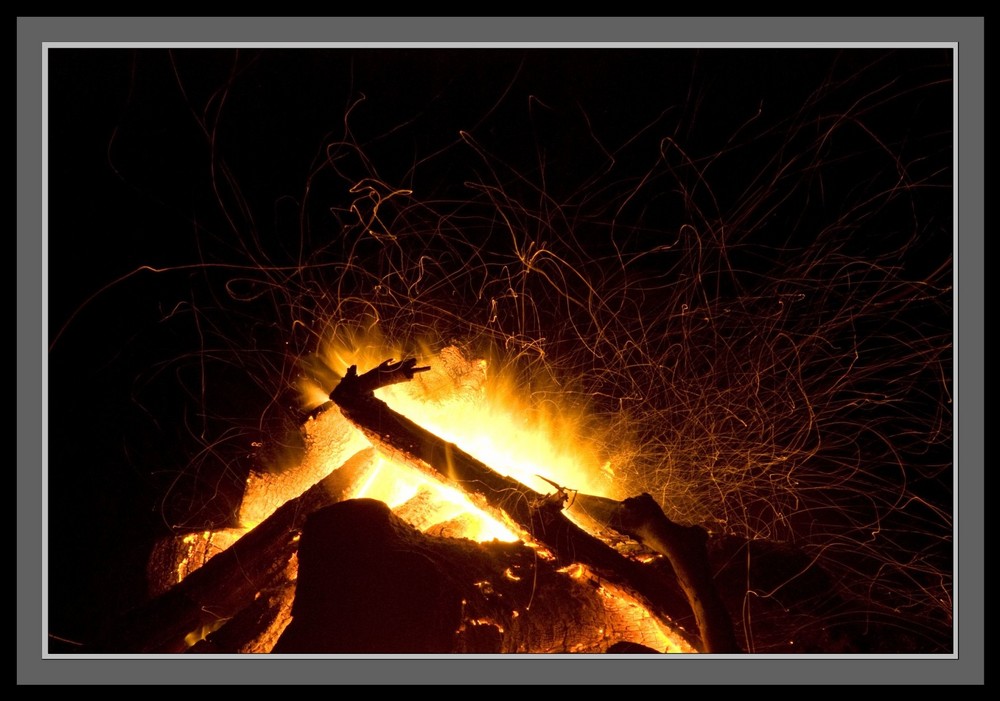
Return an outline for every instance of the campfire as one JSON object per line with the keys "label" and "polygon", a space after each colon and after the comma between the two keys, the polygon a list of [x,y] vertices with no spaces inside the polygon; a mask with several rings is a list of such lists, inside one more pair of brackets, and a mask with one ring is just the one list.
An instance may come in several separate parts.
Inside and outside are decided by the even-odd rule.
{"label": "campfire", "polygon": [[[434,366],[388,360],[361,374],[351,365],[329,396],[302,424],[307,448],[300,464],[278,475],[252,474],[241,509],[241,527],[179,536],[160,544],[150,561],[155,598],[131,616],[104,643],[138,652],[275,653],[557,653],[738,651],[730,620],[710,581],[702,530],[673,525],[649,496],[616,500],[610,464],[593,466],[555,458],[547,476],[543,465],[502,461],[503,451],[482,448],[497,437],[482,424],[451,442],[418,424],[426,414],[430,423],[482,402],[489,364],[450,347],[436,356]],[[531,442],[537,455],[546,455],[537,429],[517,431],[505,425],[511,444]],[[376,392],[407,408],[414,420],[392,409]],[[490,464],[473,456],[462,444],[496,461]]]}
{"label": "campfire", "polygon": [[[953,57],[943,49],[776,53],[575,51],[565,63],[586,78],[565,95],[561,52],[362,52],[138,52],[118,56],[123,94],[91,109],[75,100],[81,55],[55,53],[63,95],[51,149],[66,167],[52,167],[53,284],[49,386],[95,398],[81,412],[50,412],[49,641],[53,652],[108,654],[548,654],[552,653],[947,654],[954,652],[955,569]],[[81,210],[122,217],[102,266],[80,266],[92,247],[74,215]],[[137,209],[114,198],[133,191],[183,218],[149,216],[150,234],[135,236]],[[74,170],[78,145],[116,182]],[[796,65],[803,82],[791,85],[777,65]],[[84,116],[100,143],[80,142]],[[311,88],[289,90],[305,74],[317,79]],[[536,77],[561,76],[540,91]]]}

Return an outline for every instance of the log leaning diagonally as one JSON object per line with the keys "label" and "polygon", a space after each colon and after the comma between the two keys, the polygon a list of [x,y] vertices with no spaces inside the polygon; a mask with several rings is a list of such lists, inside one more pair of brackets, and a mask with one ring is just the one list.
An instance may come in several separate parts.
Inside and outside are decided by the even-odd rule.
{"label": "log leaning diagonally", "polygon": [[360,376],[353,365],[329,396],[346,418],[357,426],[378,448],[465,491],[484,506],[504,514],[535,541],[543,545],[565,564],[582,563],[604,578],[627,589],[654,614],[669,623],[691,617],[692,612],[699,629],[696,633],[677,629],[698,651],[710,653],[733,653],[741,651],[735,640],[731,620],[713,586],[705,552],[705,533],[701,530],[672,523],[648,495],[620,502],[587,495],[581,504],[605,525],[638,540],[668,558],[683,594],[666,583],[662,572],[627,557],[575,524],[562,512],[568,498],[561,488],[551,495],[543,495],[499,473],[451,443],[445,441],[395,411],[373,395],[378,388],[412,379],[416,373],[427,371],[412,358],[397,363],[390,359]]}
{"label": "log leaning diagonally", "polygon": [[284,579],[284,567],[297,549],[297,539],[306,517],[320,508],[341,501],[359,480],[364,480],[373,469],[373,450],[366,447],[297,498],[290,500],[227,549],[214,557],[171,589],[111,623],[98,640],[88,646],[87,653],[179,653],[188,649],[191,632],[213,627],[232,618],[252,602],[262,589]]}

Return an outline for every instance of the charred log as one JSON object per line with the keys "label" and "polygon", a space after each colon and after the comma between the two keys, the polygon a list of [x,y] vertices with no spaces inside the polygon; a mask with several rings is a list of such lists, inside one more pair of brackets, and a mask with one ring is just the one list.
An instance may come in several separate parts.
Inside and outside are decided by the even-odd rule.
{"label": "charred log", "polygon": [[589,517],[612,529],[635,539],[668,559],[687,598],[695,617],[706,651],[719,652],[734,652],[740,650],[733,631],[732,621],[714,583],[707,550],[707,535],[702,528],[679,525],[670,520],[650,495],[646,494],[619,501],[579,494],[574,501],[574,507],[586,511]]}

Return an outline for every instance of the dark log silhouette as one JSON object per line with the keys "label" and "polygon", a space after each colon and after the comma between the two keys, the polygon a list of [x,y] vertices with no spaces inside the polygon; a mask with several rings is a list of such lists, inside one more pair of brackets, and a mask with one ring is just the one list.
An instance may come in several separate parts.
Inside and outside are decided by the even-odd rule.
{"label": "dark log silhouette", "polygon": [[333,653],[337,654],[600,653],[622,644],[644,647],[644,652],[662,652],[662,634],[647,614],[644,620],[637,606],[608,607],[608,599],[591,580],[573,578],[523,544],[494,541],[480,544],[463,538],[441,537],[420,532],[391,512],[383,502],[370,499],[352,499],[320,509],[309,516],[301,534],[297,583],[292,618],[271,652],[282,654]]}
{"label": "dark log silhouette", "polygon": [[587,512],[588,517],[618,532],[633,538],[668,559],[694,614],[706,652],[734,652],[739,650],[730,616],[714,583],[706,546],[708,536],[702,528],[678,525],[670,520],[650,495],[646,494],[619,501],[577,493],[573,507]]}

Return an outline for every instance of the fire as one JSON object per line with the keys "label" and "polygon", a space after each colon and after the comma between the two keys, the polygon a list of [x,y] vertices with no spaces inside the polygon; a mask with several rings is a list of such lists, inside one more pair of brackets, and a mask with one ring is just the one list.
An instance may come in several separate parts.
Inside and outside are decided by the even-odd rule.
{"label": "fire", "polygon": [[[135,259],[133,272],[80,289],[100,289],[52,329],[53,369],[74,370],[72,338],[101,340],[101,332],[73,333],[92,303],[108,309],[116,367],[129,381],[128,401],[195,449],[161,496],[163,523],[172,528],[214,528],[237,520],[250,529],[367,445],[361,433],[334,420],[308,421],[304,462],[250,477],[238,514],[238,476],[251,460],[264,469],[258,438],[299,423],[286,398],[290,379],[301,373],[306,406],[318,409],[349,364],[368,369],[387,358],[416,357],[434,371],[378,393],[395,410],[540,493],[555,487],[612,497],[652,494],[672,521],[701,526],[719,538],[794,545],[804,551],[808,567],[781,584],[795,590],[806,575],[830,575],[832,601],[816,607],[867,624],[879,617],[935,650],[953,650],[955,417],[953,145],[954,59],[938,48],[911,56],[895,49],[885,55],[835,53],[808,63],[813,84],[760,83],[745,102],[687,109],[683,95],[713,95],[714,63],[699,52],[662,76],[681,77],[683,91],[665,83],[657,105],[620,105],[628,119],[598,118],[598,103],[514,110],[527,70],[468,111],[439,139],[427,132],[432,118],[371,123],[351,82],[348,113],[316,115],[324,129],[312,137],[309,179],[294,193],[286,179],[252,189],[265,197],[254,203],[240,186],[240,132],[260,137],[256,120],[228,133],[209,128],[211,167],[191,182],[211,182],[218,212],[168,201],[171,209],[191,213],[198,254]],[[501,536],[472,503],[453,503],[447,489],[383,458],[356,492],[383,498],[420,528],[478,540]],[[180,95],[201,124],[220,95],[229,106],[254,104],[245,88],[281,74],[265,55],[235,55],[224,85],[143,93]],[[734,575],[733,593],[746,596],[738,625],[754,651],[781,650],[787,630],[760,632],[784,593]],[[172,543],[162,586],[173,585],[221,550],[222,530]],[[116,294],[160,311],[134,335],[118,328]],[[606,439],[575,400],[582,396],[631,439],[627,447]],[[115,129],[131,138],[118,155],[143,151],[143,129]],[[130,455],[147,440],[146,432],[127,438],[130,465],[161,465]],[[191,67],[170,54],[171,78],[184,85]],[[53,441],[54,455],[72,463],[71,440]],[[73,577],[52,577],[53,583],[75,596]],[[455,338],[483,356],[441,347]],[[392,153],[408,154],[404,165],[381,161]],[[124,351],[157,348],[152,359]],[[64,268],[80,268],[74,255],[64,255]],[[225,124],[236,125],[240,111],[228,110]],[[746,569],[759,567],[747,546]],[[894,633],[873,647],[896,645]],[[53,309],[75,309],[70,297]],[[166,338],[192,346],[162,346]]]}
{"label": "fire", "polygon": [[[489,361],[468,358],[451,346],[425,361],[433,369],[412,381],[378,390],[376,395],[392,407],[485,463],[541,493],[549,494],[558,488],[607,495],[613,493],[611,478],[615,473],[609,461],[598,454],[594,441],[583,436],[584,416],[568,410],[563,417],[555,406],[533,406],[514,391],[514,382],[490,371]],[[414,467],[397,461],[393,456],[375,452],[369,470],[341,497],[345,499],[376,498],[390,507],[395,514],[423,533],[479,541],[523,542],[541,560],[551,560],[555,557],[512,522],[504,522],[504,514],[485,510],[467,494]],[[300,464],[277,475],[251,475],[240,510],[242,528],[229,530],[226,540],[237,538],[265,519],[289,499],[297,497],[340,466],[367,440],[333,406],[310,418],[303,427],[307,448]],[[575,586],[583,584],[600,592],[619,630],[595,632],[596,638],[574,643],[582,650],[624,634],[656,650],[691,652],[690,646],[662,625],[648,611],[625,594],[606,587],[583,565],[573,563],[559,570]],[[175,569],[177,582],[221,550],[207,547],[215,535],[211,532],[184,535],[174,547],[180,556]],[[288,563],[286,587],[280,595],[284,609],[289,609],[297,572],[295,563]],[[196,643],[212,631],[201,627],[188,635],[188,644]],[[485,619],[468,619],[463,626],[499,625]],[[518,583],[524,576],[509,568],[501,576]],[[319,390],[304,388],[304,396],[315,402]],[[383,349],[370,350],[375,358],[392,356]],[[490,581],[476,582],[480,591],[492,588]],[[287,624],[287,617],[271,626],[275,631]],[[355,355],[345,359],[363,364]],[[204,552],[195,563],[194,552]],[[511,620],[522,614],[511,610]]]}
{"label": "fire", "polygon": [[[622,498],[613,480],[615,472],[611,463],[601,452],[593,423],[580,408],[571,406],[556,397],[565,392],[527,391],[495,362],[482,358],[469,359],[458,347],[449,346],[436,353],[427,353],[424,363],[432,369],[415,377],[413,381],[379,389],[375,394],[396,411],[409,417],[444,440],[451,442],[500,473],[513,478],[537,492],[550,493],[555,483],[577,491],[615,498]],[[361,342],[349,351],[343,347],[326,349],[325,362],[342,376],[348,366],[372,367],[388,357],[405,357],[403,350],[387,351],[383,344]],[[316,396],[316,387],[303,386],[306,401]]]}
{"label": "fire", "polygon": [[[435,353],[425,348],[423,354],[430,371],[416,375],[412,381],[380,388],[375,395],[442,439],[452,443],[505,476],[511,477],[543,495],[554,491],[556,483],[570,491],[621,498],[614,481],[615,471],[610,461],[600,453],[592,424],[581,410],[555,398],[565,393],[536,391],[526,397],[518,382],[496,362],[481,358],[470,358],[457,347],[451,345]],[[386,457],[367,483],[353,496],[378,498],[395,509],[422,491],[433,492],[441,523],[462,516],[469,522],[466,528],[448,533],[478,541],[526,539],[470,502],[467,496]],[[387,358],[409,356],[371,330],[361,335],[351,334],[325,346],[319,354],[319,365],[342,377],[349,366],[372,367]],[[330,390],[306,381],[300,386],[306,407],[324,403]],[[410,522],[419,528],[429,524],[422,523]]]}
{"label": "fire", "polygon": [[[545,494],[554,489],[546,479],[596,494],[610,493],[612,471],[607,460],[600,459],[593,443],[580,437],[581,417],[568,410],[561,416],[551,406],[545,411],[518,398],[511,380],[491,371],[486,359],[468,359],[455,347],[447,347],[430,359],[432,370],[409,383],[381,389],[377,395],[400,412],[417,418],[422,425],[498,470]],[[351,493],[352,498],[368,497],[382,500],[421,531],[436,526],[440,533],[481,542],[497,539],[508,543],[526,538],[524,534],[473,504],[467,495],[386,456],[381,456],[373,473]],[[364,436],[341,420],[307,422],[304,431],[312,447],[301,463],[278,474],[250,474],[240,509],[240,528],[227,529],[225,541],[227,546],[265,519],[287,500],[297,497],[365,444]],[[175,584],[224,548],[206,547],[220,538],[216,531],[184,535],[175,567]],[[374,364],[373,358],[384,358],[394,353],[375,334],[372,341],[358,343],[352,352],[343,346],[326,348],[322,362],[342,375],[348,364]],[[304,405],[311,408],[326,402],[330,389],[308,382],[301,385]]]}

